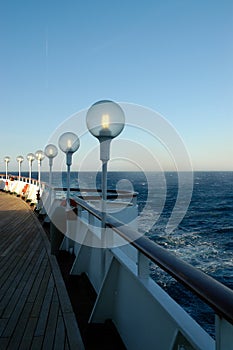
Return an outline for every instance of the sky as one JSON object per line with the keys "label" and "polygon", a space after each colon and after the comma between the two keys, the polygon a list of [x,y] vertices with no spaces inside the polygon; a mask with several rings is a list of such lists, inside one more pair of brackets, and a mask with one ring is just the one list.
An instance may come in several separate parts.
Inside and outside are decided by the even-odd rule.
{"label": "sky", "polygon": [[[152,123],[146,111],[151,110],[159,114],[181,139],[189,155],[194,170],[233,170],[233,0],[147,0],[143,1],[123,0],[116,1],[106,0],[93,1],[75,0],[64,1],[58,0],[12,0],[6,1],[0,0],[0,121],[0,173],[5,171],[4,156],[10,156],[9,171],[17,170],[16,157],[42,149],[52,140],[56,142],[53,135],[72,127],[72,132],[79,133],[79,119],[73,127],[69,121],[75,114],[80,120],[80,124],[84,125],[85,113],[77,113],[86,110],[98,100],[107,99],[146,108],[143,116],[138,113],[129,116],[130,124],[119,137],[118,143],[112,145],[114,158],[124,157],[124,147],[120,147],[121,137],[133,147],[126,161],[112,162],[123,170],[129,169],[130,156],[137,163],[137,156],[144,158],[137,147],[146,145],[146,151],[155,155],[160,152],[160,146],[154,142],[149,142],[150,137],[144,131],[137,133],[135,125],[139,123],[141,129],[146,128],[156,130],[156,117]],[[81,144],[80,149],[74,156],[73,167],[84,164],[86,154],[92,154],[92,148],[98,148],[98,142],[90,134],[80,135]],[[159,162],[164,171],[173,169],[168,161],[161,159],[167,155],[160,153]],[[149,157],[147,163],[142,166],[147,170],[154,170],[153,163]],[[89,157],[84,170],[93,168],[93,157]],[[42,170],[47,170],[48,165],[47,158],[43,163]],[[22,165],[22,170],[28,170],[27,160]],[[126,124],[129,117],[126,113]],[[58,170],[60,165],[55,164]]]}

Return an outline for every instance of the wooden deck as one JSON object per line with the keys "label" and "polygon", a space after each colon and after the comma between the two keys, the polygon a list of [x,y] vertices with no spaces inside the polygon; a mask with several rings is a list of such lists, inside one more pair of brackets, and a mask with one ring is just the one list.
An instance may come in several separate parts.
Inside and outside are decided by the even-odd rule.
{"label": "wooden deck", "polygon": [[0,192],[0,349],[23,349],[80,349],[84,348],[73,310],[55,257],[50,255],[50,246],[46,235],[35,215],[26,203],[19,198],[12,195]]}

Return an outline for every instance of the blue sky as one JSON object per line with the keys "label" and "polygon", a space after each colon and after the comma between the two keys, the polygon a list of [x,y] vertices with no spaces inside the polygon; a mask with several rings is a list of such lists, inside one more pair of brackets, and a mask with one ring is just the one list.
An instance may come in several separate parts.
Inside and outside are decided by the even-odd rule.
{"label": "blue sky", "polygon": [[[1,119],[0,136],[0,172],[5,170],[3,159],[5,155],[11,156],[10,169],[17,170],[16,156],[20,154],[24,156],[28,153],[44,148],[56,128],[70,116],[101,99],[109,99],[142,105],[159,112],[172,124],[183,140],[190,155],[195,170],[233,170],[233,0],[189,0],[101,1],[66,1],[44,0],[38,1],[13,0],[0,2],[0,43],[1,47],[0,70],[0,93],[1,97],[0,110]],[[27,165],[25,161],[22,166],[27,170]]]}

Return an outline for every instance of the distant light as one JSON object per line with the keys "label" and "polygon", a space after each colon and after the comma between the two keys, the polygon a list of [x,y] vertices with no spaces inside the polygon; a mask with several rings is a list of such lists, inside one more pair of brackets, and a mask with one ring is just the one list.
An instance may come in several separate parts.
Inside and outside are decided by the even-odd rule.
{"label": "distant light", "polygon": [[71,132],[64,132],[60,137],[58,142],[59,144],[59,148],[65,153],[73,153],[77,151],[80,145],[80,143],[79,139],[77,135]]}
{"label": "distant light", "polygon": [[29,162],[31,162],[35,160],[35,155],[32,153],[28,153],[26,157]]}
{"label": "distant light", "polygon": [[68,210],[70,207],[70,168],[72,164],[72,157],[73,153],[77,151],[80,145],[79,137],[75,134],[71,132],[64,132],[60,137],[58,143],[59,143],[59,147],[66,155],[67,175],[67,183],[66,202],[66,206]]}
{"label": "distant light", "polygon": [[5,162],[8,163],[10,162],[10,157],[8,156],[7,155],[4,159]]}
{"label": "distant light", "polygon": [[16,160],[18,161],[16,162],[22,163],[24,159],[24,157],[20,155],[21,156],[17,156]]}
{"label": "distant light", "polygon": [[35,152],[35,156],[38,161],[42,161],[43,160],[45,156],[43,151],[41,150],[39,150]]}
{"label": "distant light", "polygon": [[58,150],[56,146],[52,144],[48,144],[45,148],[44,152],[47,157],[49,158],[53,158],[57,156],[58,152]]}

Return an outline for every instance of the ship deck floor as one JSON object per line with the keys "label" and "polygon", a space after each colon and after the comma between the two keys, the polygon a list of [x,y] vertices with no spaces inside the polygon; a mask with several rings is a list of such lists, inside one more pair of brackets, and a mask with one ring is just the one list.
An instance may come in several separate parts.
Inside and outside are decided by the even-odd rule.
{"label": "ship deck floor", "polygon": [[83,345],[76,319],[72,307],[56,258],[50,254],[50,247],[48,239],[36,216],[27,203],[12,195],[0,191],[0,349],[47,349],[83,349]]}

